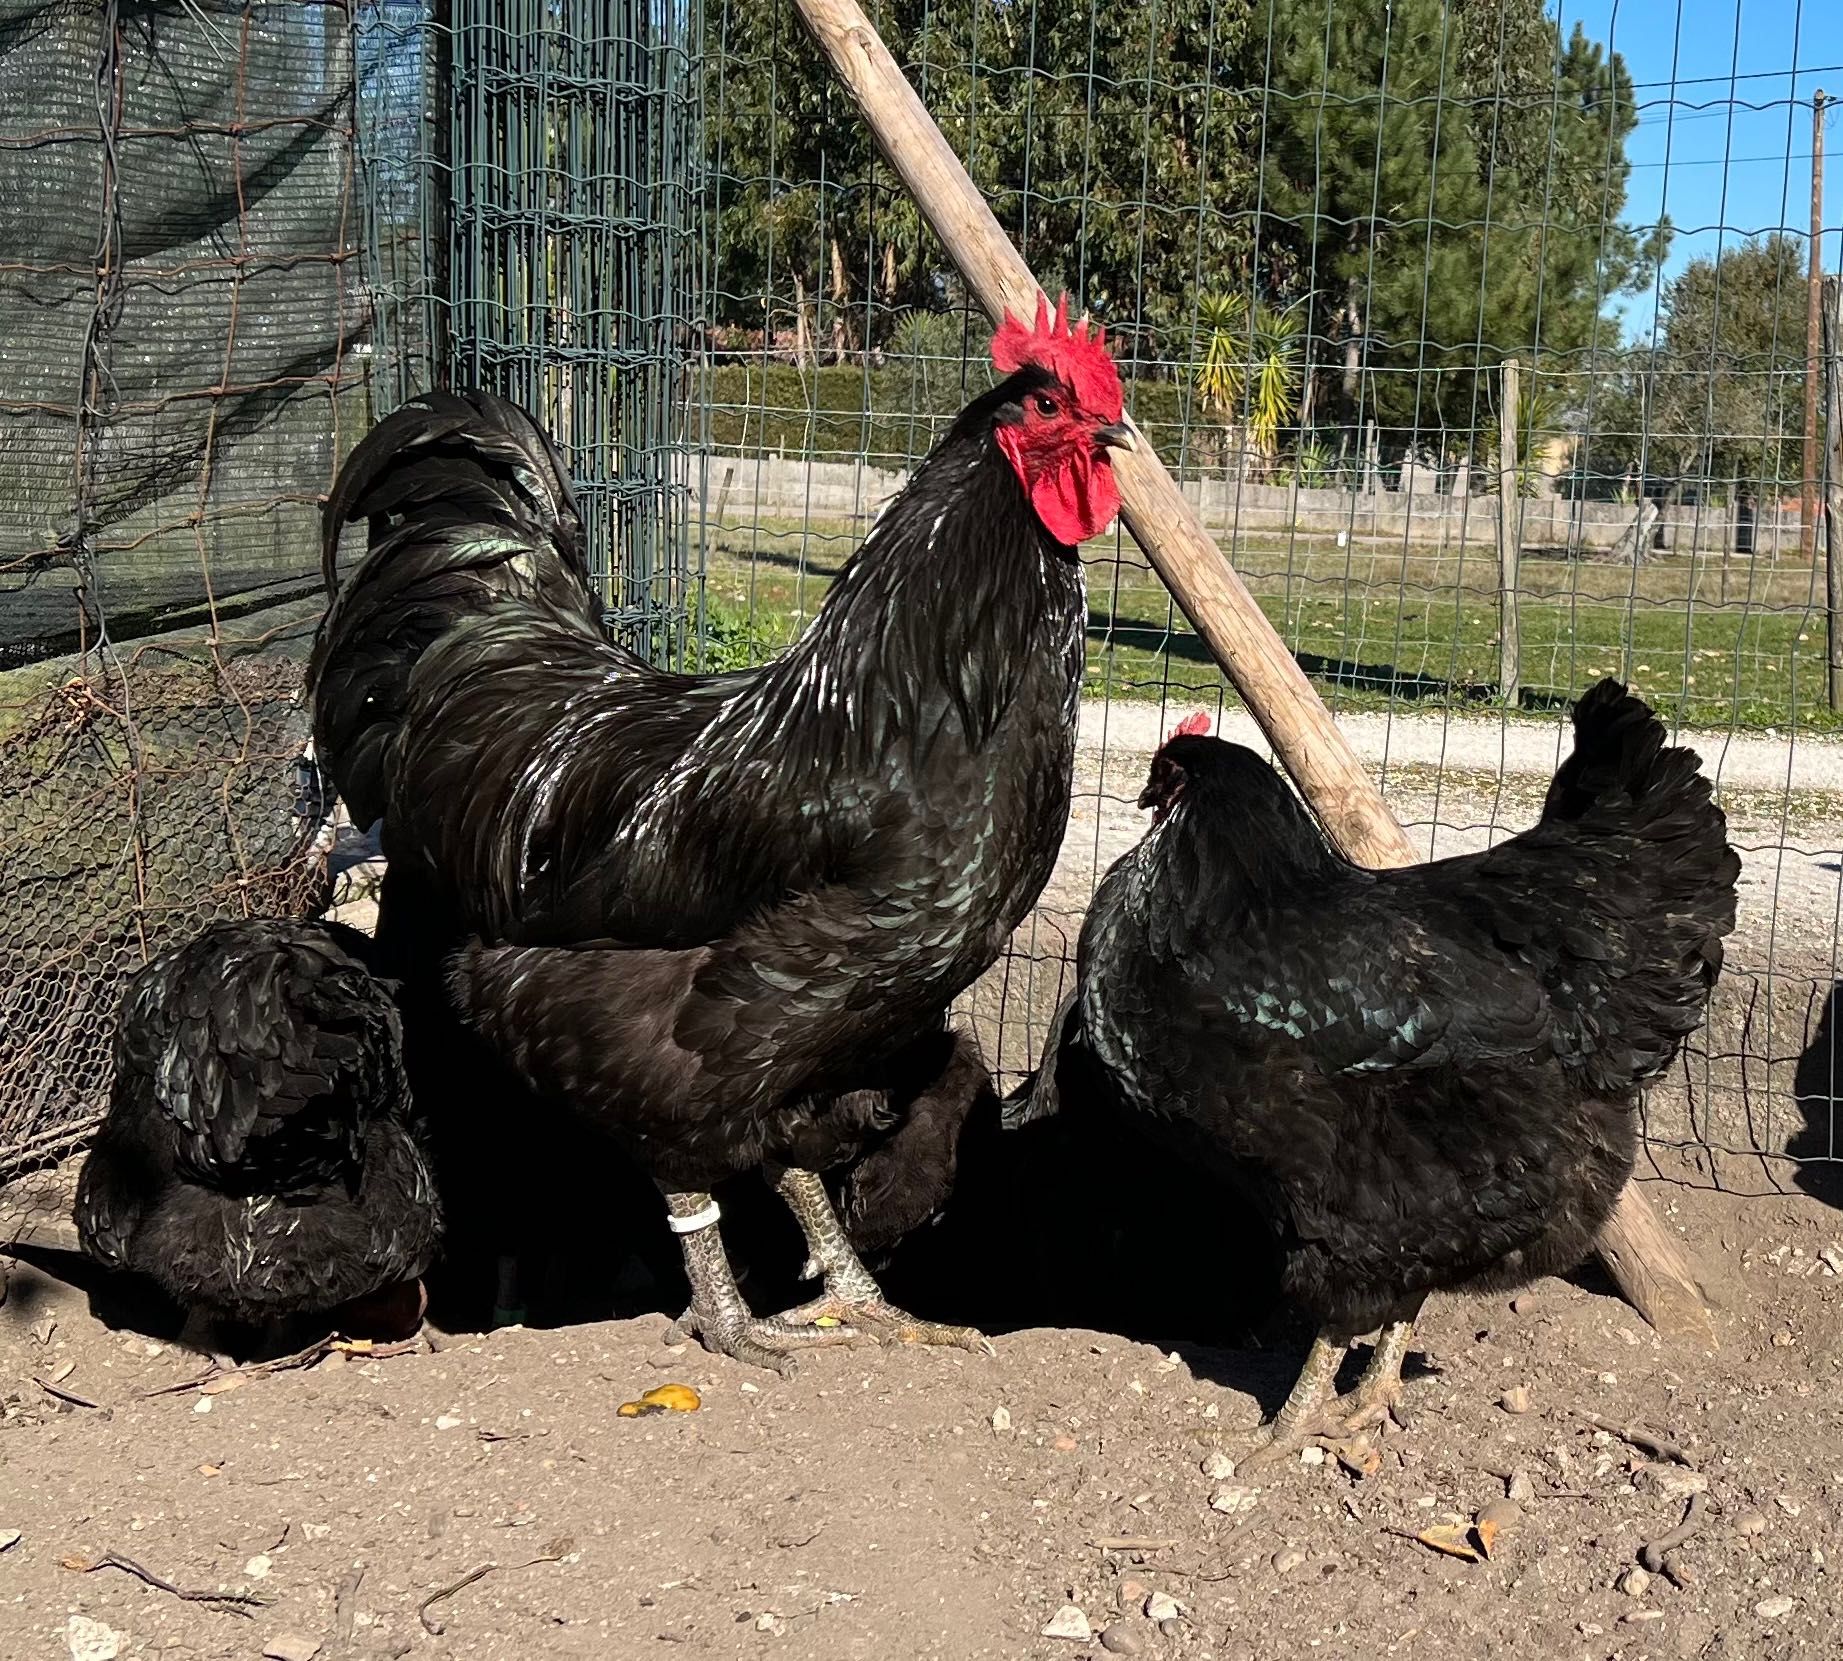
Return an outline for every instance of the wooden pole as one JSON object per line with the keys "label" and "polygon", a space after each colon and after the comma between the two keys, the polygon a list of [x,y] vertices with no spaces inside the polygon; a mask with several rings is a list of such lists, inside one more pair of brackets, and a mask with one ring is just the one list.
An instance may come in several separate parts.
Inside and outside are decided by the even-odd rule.
{"label": "wooden pole", "polygon": [[1499,426],[1498,489],[1499,645],[1499,695],[1509,709],[1518,707],[1520,678],[1520,647],[1517,596],[1521,538],[1518,417],[1520,396],[1518,359],[1512,357],[1503,362]]}
{"label": "wooden pole", "polygon": [[1828,690],[1829,706],[1833,711],[1843,707],[1843,278],[1833,276],[1823,281],[1822,327],[1825,380],[1825,542]]}
{"label": "wooden pole", "polygon": [[[1340,849],[1354,862],[1380,868],[1414,863],[1417,855],[1311,685],[1141,433],[1136,450],[1114,455],[1125,525],[1230,678],[1278,756]],[[806,25],[854,100],[879,146],[992,321],[1034,317],[1041,290],[856,0],[796,0]],[[1608,1232],[1623,1244],[1604,1253],[1608,1266],[1629,1300],[1658,1328],[1714,1342],[1713,1323],[1681,1244],[1661,1226],[1637,1187],[1627,1184]]]}
{"label": "wooden pole", "polygon": [[[1820,367],[1824,115],[1827,101],[1823,89],[1814,93],[1810,212],[1807,339],[1801,506],[1801,540],[1803,556],[1808,561],[1816,558],[1820,481],[1818,422]],[[1831,708],[1838,707],[1833,692]]]}

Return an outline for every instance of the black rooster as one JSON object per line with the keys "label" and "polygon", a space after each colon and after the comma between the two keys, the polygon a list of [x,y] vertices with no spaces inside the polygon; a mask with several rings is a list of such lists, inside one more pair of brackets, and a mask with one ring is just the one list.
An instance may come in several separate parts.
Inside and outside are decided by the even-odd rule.
{"label": "black rooster", "polygon": [[[612,1134],[663,1190],[693,1288],[686,1324],[716,1350],[785,1370],[790,1348],[852,1335],[854,1322],[929,1341],[974,1342],[974,1333],[916,1322],[886,1304],[843,1233],[817,1172],[848,1160],[877,1129],[875,1072],[887,1057],[938,1028],[948,1003],[992,963],[1047,881],[1066,821],[1087,609],[1075,544],[1105,527],[1119,507],[1108,449],[1131,446],[1118,374],[1102,343],[1059,310],[997,332],[992,356],[1007,380],[969,406],[879,519],[798,644],[759,671],[707,679],[656,671],[603,639],[579,594],[579,527],[548,446],[504,446],[505,406],[475,394],[481,445],[465,421],[429,442],[430,409],[399,411],[353,452],[328,519],[369,518],[373,545],[325,623],[312,671],[319,753],[349,800],[387,780],[385,934],[415,933],[419,960],[452,948],[451,992],[466,1024],[539,1100],[565,1107]],[[709,1187],[728,1175],[766,1165],[803,1229],[826,1295],[780,1319],[752,1319],[721,1248]],[[435,618],[452,591],[457,620],[443,632]]]}
{"label": "black rooster", "polygon": [[405,1086],[398,1015],[387,986],[372,976],[367,937],[338,925],[255,919],[214,924],[187,943],[152,960],[131,979],[118,1019],[111,1105],[79,1179],[74,1215],[84,1251],[111,1268],[140,1271],[191,1312],[187,1337],[201,1339],[216,1321],[264,1327],[288,1317],[350,1314],[342,1308],[415,1284],[436,1254],[441,1214]]}
{"label": "black rooster", "polygon": [[[1574,709],[1575,749],[1554,778],[1538,825],[1484,852],[1396,870],[1365,871],[1341,859],[1276,772],[1250,750],[1202,736],[1194,717],[1156,755],[1140,805],[1154,809],[1152,828],[1101,882],[1080,937],[1077,990],[1059,1019],[1029,1115],[1099,1082],[1192,1160],[1213,1167],[1271,1222],[1285,1254],[1285,1287],[1320,1323],[1320,1336],[1260,1455],[1272,1457],[1332,1424],[1355,1432],[1393,1407],[1412,1323],[1426,1294],[1439,1289],[1506,1287],[1573,1266],[1589,1249],[1633,1167],[1638,1087],[1664,1070],[1703,1017],[1734,920],[1738,863],[1694,752],[1671,747],[1649,707],[1609,679],[1586,694]],[[1350,1338],[1383,1328],[1355,1397],[1328,1418],[1320,1408]]]}

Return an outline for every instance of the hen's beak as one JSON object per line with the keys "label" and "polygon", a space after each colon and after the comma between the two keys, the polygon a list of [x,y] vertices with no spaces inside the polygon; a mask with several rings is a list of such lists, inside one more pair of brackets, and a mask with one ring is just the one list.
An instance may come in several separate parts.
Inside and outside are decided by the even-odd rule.
{"label": "hen's beak", "polygon": [[1130,425],[1126,421],[1105,426],[1095,431],[1094,440],[1097,450],[1112,448],[1131,452],[1136,450],[1136,438]]}

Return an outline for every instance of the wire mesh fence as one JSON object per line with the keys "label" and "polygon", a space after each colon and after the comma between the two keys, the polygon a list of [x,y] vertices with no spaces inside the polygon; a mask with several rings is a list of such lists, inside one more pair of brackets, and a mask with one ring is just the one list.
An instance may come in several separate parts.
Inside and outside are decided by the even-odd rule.
{"label": "wire mesh fence", "polygon": [[350,351],[361,319],[348,226],[357,209],[350,171],[352,57],[340,5],[11,5],[0,8],[0,193],[9,226],[0,317],[0,1145],[8,1162],[55,1153],[81,1136],[106,1095],[110,1033],[120,976],[213,916],[297,910],[313,901],[324,813],[300,760],[306,733],[299,667],[318,607],[317,508],[343,444],[362,427],[362,385]]}
{"label": "wire mesh fence", "polygon": [[[148,950],[213,913],[318,904],[326,806],[297,792],[299,655],[318,612],[313,517],[342,450],[372,416],[433,383],[478,381],[532,406],[571,455],[612,622],[652,652],[719,669],[763,660],[798,632],[880,505],[987,378],[983,320],[801,28],[791,0],[654,8],[597,0],[368,0],[357,4],[0,7],[0,198],[20,206],[0,335],[0,786],[0,1149],[31,1152],[76,1136],[100,1099],[114,984]],[[1524,0],[1169,0],[1109,10],[957,1],[872,9],[889,43],[1039,277],[1107,321],[1136,414],[1426,850],[1452,853],[1528,823],[1565,738],[1565,700],[1605,672],[1628,679],[1704,750],[1746,859],[1742,921],[1712,1025],[1648,1119],[1654,1142],[1689,1145],[1726,1180],[1833,1161],[1843,764],[1826,690],[1825,549],[1812,500],[1837,417],[1809,407],[1813,94],[1838,68],[1800,11],[1741,32],[1656,0],[1641,23]],[[1013,951],[968,1000],[1003,1076],[1032,1066],[1094,880],[1140,828],[1130,806],[1160,733],[1199,704],[1251,737],[1221,676],[1132,544],[1086,548],[1092,624],[1076,809],[1056,878]],[[1835,193],[1818,200],[1819,244],[1840,245]]]}
{"label": "wire mesh fence", "polygon": [[[1688,1145],[1727,1181],[1757,1180],[1759,1156],[1836,1157],[1830,1003],[1837,980],[1839,716],[1827,700],[1824,548],[1811,500],[1822,473],[1803,442],[1839,430],[1808,409],[1813,95],[1836,58],[1810,20],[1787,8],[1768,25],[1661,0],[1642,19],[1531,0],[1409,0],[1381,10],[1340,0],[1158,0],[1129,9],[966,4],[871,8],[889,46],[1046,288],[1068,288],[1118,342],[1133,410],[1427,852],[1455,853],[1529,824],[1565,739],[1567,700],[1606,673],[1628,680],[1705,753],[1747,862],[1742,921],[1711,1027],[1648,1113],[1652,1141]],[[963,285],[806,39],[794,5],[708,0],[704,24],[706,319],[698,386],[705,614],[715,662],[759,660],[801,628],[879,507],[988,375]],[[1131,807],[1158,736],[1191,707],[1227,708],[1230,730],[1254,739],[1223,678],[1131,542],[1087,547],[1091,620],[1078,801],[1057,877],[1014,952],[968,1000],[1007,1079],[1032,1067],[1093,882],[1140,829]],[[1816,205],[1821,240],[1839,246],[1835,191]]]}

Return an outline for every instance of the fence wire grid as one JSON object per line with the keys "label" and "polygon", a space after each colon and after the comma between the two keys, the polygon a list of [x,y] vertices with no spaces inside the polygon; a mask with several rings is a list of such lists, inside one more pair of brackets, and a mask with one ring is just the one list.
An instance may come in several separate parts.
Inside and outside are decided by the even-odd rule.
{"label": "fence wire grid", "polygon": [[[339,455],[369,418],[429,385],[475,379],[528,403],[558,434],[583,488],[611,622],[655,654],[714,669],[764,661],[798,633],[881,504],[988,377],[984,321],[785,0],[647,8],[579,0],[0,7],[0,199],[38,204],[3,275],[17,300],[0,323],[0,488],[9,492],[0,563],[14,663],[0,683],[1,1146],[13,1157],[79,1132],[99,1101],[115,982],[144,952],[215,911],[323,904],[324,809],[296,801],[298,650],[313,621],[311,520]],[[1813,276],[1843,260],[1838,191],[1813,192],[1819,87],[1843,83],[1843,51],[1794,0],[1740,14],[1736,0],[1549,7],[1535,0],[1153,0],[1132,9],[932,0],[869,7],[887,42],[1040,279],[1107,323],[1135,412],[1425,852],[1458,853],[1528,824],[1566,740],[1566,701],[1604,673],[1626,678],[1704,753],[1745,861],[1741,919],[1711,1024],[1648,1109],[1647,1132],[1727,1184],[1815,1181],[1835,1165],[1843,727],[1828,686],[1826,489],[1839,481],[1836,344],[1811,346]],[[1199,705],[1251,740],[1252,724],[1133,544],[1117,537],[1086,548],[1092,622],[1074,820],[1042,906],[967,1006],[1004,1081],[1033,1066],[1093,884],[1141,829],[1131,805],[1161,733]],[[155,212],[160,147],[212,156],[209,222]],[[284,366],[244,364],[264,318],[294,347]],[[196,318],[157,309],[196,292]]]}

